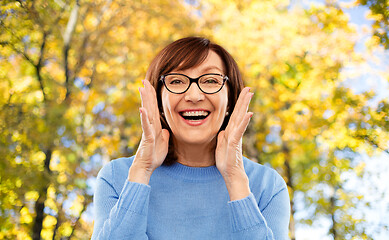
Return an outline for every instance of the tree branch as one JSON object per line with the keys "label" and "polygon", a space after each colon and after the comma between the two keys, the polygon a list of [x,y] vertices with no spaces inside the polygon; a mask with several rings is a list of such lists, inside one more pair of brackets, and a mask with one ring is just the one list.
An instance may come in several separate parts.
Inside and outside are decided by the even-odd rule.
{"label": "tree branch", "polygon": [[379,144],[368,136],[365,136],[364,138],[368,143],[377,148],[381,150],[382,151],[387,152],[385,153],[389,154],[389,149],[386,149],[380,146],[379,145]]}
{"label": "tree branch", "polygon": [[57,221],[57,222],[53,231],[53,235],[52,240],[56,240],[55,239],[57,235],[57,232],[62,223],[63,211],[63,201],[59,203],[58,200],[58,194],[57,197],[57,202],[56,200],[57,204],[58,212],[56,217]]}
{"label": "tree branch", "polygon": [[41,70],[43,65],[43,57],[45,49],[47,37],[48,33],[44,32],[43,33],[43,37],[40,49],[40,54],[38,62],[36,66],[35,66],[37,74],[37,78],[40,85],[41,90],[43,95],[44,101],[45,102],[47,102],[47,96],[44,90],[44,86],[43,79],[41,74]]}
{"label": "tree branch", "polygon": [[64,59],[65,79],[65,83],[66,93],[65,100],[69,98],[71,92],[70,87],[71,89],[71,83],[73,82],[70,78],[69,59],[70,41],[71,39],[76,26],[78,16],[79,8],[80,8],[79,1],[77,0],[75,5],[72,10],[67,24],[66,30],[63,36],[64,42]]}
{"label": "tree branch", "polygon": [[[14,45],[11,42],[7,41],[2,41],[1,40],[0,45],[5,46],[10,46],[16,53],[20,54],[29,62],[35,67],[36,67],[36,65],[30,56],[26,53],[25,49],[21,50],[20,50]],[[23,40],[12,31],[12,29],[6,26],[3,21],[0,20],[0,24],[12,37],[16,38],[19,42],[23,42]]]}
{"label": "tree branch", "polygon": [[25,58],[35,69],[37,66],[38,65],[34,63],[34,62],[28,54],[24,51],[18,49],[12,44],[8,42],[1,42],[0,45],[4,45],[3,46],[7,45],[11,47],[15,52],[23,56],[23,58]]}

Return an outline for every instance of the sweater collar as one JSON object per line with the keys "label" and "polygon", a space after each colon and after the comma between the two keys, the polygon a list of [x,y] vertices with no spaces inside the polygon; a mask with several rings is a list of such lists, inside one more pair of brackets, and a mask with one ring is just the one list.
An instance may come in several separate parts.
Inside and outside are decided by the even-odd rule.
{"label": "sweater collar", "polygon": [[189,181],[209,181],[215,179],[217,179],[221,177],[221,175],[219,171],[215,165],[207,167],[191,167],[175,162],[174,164],[169,166],[163,165],[160,168],[166,172],[170,175],[174,177],[180,178]]}

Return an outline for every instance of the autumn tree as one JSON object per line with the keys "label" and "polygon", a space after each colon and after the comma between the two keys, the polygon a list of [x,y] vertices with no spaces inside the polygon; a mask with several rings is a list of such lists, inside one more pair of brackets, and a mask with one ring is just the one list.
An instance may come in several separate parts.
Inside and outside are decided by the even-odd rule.
{"label": "autumn tree", "polygon": [[369,8],[371,12],[370,16],[374,21],[373,25],[372,25],[374,37],[378,38],[378,42],[387,49],[389,49],[389,10],[388,12],[389,6],[389,2],[386,0],[357,0],[356,3],[365,6]]}
{"label": "autumn tree", "polygon": [[[0,156],[0,239],[88,239],[92,230],[90,215],[94,179],[102,165],[112,159],[133,154],[141,136],[138,113],[139,101],[137,89],[151,60],[160,49],[171,41],[190,35],[203,35],[227,48],[236,59],[242,70],[246,84],[254,89],[255,94],[251,104],[254,116],[244,139],[244,153],[253,160],[276,168],[287,182],[291,198],[292,212],[290,235],[293,240],[295,228],[303,224],[313,225],[322,218],[328,219],[332,225],[328,230],[334,239],[349,239],[353,236],[367,237],[365,221],[352,215],[362,196],[346,188],[348,173],[358,177],[364,175],[364,164],[355,158],[362,153],[388,152],[388,100],[383,100],[376,106],[368,105],[375,93],[354,94],[345,84],[347,77],[342,70],[352,63],[365,62],[364,56],[355,52],[356,33],[342,9],[333,1],[317,6],[298,6],[285,0],[269,1],[193,1],[165,0],[161,1],[87,0],[16,1],[4,0],[0,8]],[[294,218],[302,211],[301,206],[308,209],[304,217]]]}
{"label": "autumn tree", "polygon": [[84,214],[91,202],[93,192],[89,183],[96,175],[104,160],[131,154],[136,143],[140,138],[137,113],[138,100],[136,86],[144,76],[147,65],[158,48],[167,42],[191,31],[191,23],[186,14],[188,7],[177,1],[161,1],[158,6],[139,2],[119,1],[3,1],[1,8],[0,60],[2,68],[1,75],[1,120],[1,154],[4,160],[1,164],[1,237],[9,239],[18,238],[31,239],[90,238],[91,224],[85,221]]}
{"label": "autumn tree", "polygon": [[[336,239],[349,239],[354,236],[368,237],[365,231],[364,218],[354,218],[353,211],[362,196],[343,187],[347,181],[344,177],[347,172],[356,172],[361,176],[364,166],[354,160],[358,154],[366,149],[370,152],[387,151],[387,123],[383,120],[388,118],[388,113],[378,109],[379,118],[367,102],[375,95],[369,92],[359,95],[353,94],[344,84],[347,77],[342,73],[342,69],[352,63],[359,63],[365,61],[361,55],[355,52],[356,31],[349,23],[349,19],[336,2],[330,2],[325,5],[311,6],[307,9],[292,5],[287,1],[279,1],[228,1],[218,2],[214,1],[204,2],[201,7],[205,14],[201,20],[204,26],[211,26],[204,30],[228,48],[237,58],[244,73],[247,85],[254,87],[255,93],[252,103],[254,114],[253,121],[247,132],[244,144],[245,152],[250,158],[278,169],[286,181],[291,195],[292,215],[289,235],[294,239],[295,223],[295,212],[310,208],[305,217],[298,219],[300,224],[313,224],[323,217],[329,220],[332,225],[327,231]],[[295,207],[295,195],[301,193],[304,209]],[[374,125],[362,124],[368,118],[376,119]],[[370,136],[358,137],[358,135],[366,132]],[[380,144],[369,141],[375,138]],[[385,106],[387,101],[379,104]],[[223,8],[223,14],[218,13]]]}

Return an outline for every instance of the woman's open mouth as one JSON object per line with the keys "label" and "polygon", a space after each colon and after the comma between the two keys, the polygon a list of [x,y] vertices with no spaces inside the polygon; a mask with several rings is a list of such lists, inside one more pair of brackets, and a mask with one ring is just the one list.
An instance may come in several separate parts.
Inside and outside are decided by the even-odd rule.
{"label": "woman's open mouth", "polygon": [[201,110],[195,110],[193,111],[185,111],[179,112],[180,116],[189,124],[192,125],[199,125],[203,123],[207,118],[210,114],[210,112],[209,111]]}

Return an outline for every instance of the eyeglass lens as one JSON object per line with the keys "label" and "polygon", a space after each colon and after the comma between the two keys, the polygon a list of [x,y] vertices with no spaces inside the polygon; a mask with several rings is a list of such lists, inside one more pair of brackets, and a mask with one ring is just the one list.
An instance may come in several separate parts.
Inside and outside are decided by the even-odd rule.
{"label": "eyeglass lens", "polygon": [[[206,93],[214,93],[220,90],[223,86],[223,77],[215,74],[216,75],[206,75],[202,77],[198,80],[198,84],[200,88],[200,89]],[[165,83],[167,88],[171,91],[176,93],[180,93],[184,92],[188,89],[190,82],[190,81],[186,76],[180,75],[167,75],[165,78]]]}

